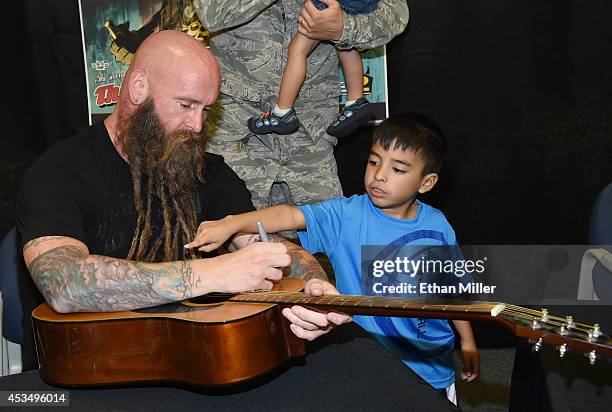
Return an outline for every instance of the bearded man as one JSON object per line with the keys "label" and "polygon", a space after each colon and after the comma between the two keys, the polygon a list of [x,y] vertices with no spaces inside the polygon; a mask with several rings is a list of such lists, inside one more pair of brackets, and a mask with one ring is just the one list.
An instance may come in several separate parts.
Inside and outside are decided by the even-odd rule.
{"label": "bearded man", "polygon": [[[249,243],[246,235],[233,239],[232,246],[236,251],[213,257],[186,256],[184,245],[192,240],[200,222],[252,210],[250,195],[244,184],[219,156],[204,152],[205,138],[201,133],[207,112],[219,95],[220,73],[216,60],[206,48],[188,35],[175,31],[162,31],[148,37],[137,50],[125,78],[120,99],[114,113],[99,123],[49,149],[32,166],[23,178],[18,199],[18,225],[24,259],[32,278],[47,302],[58,312],[129,310],[185,299],[215,291],[232,292],[271,288],[273,280],[281,278],[281,268],[291,264],[290,274],[308,279],[306,290],[312,294],[337,293],[314,258],[292,243]],[[244,393],[250,406],[265,410],[285,410],[290,401],[294,410],[312,409],[314,402],[332,406],[340,404],[355,409],[400,409],[432,395],[431,401],[441,408],[444,398],[354,324],[309,345],[307,362]],[[283,315],[291,321],[291,330],[299,337],[312,340],[326,333],[335,326],[350,321],[349,317],[339,313],[317,312],[298,306],[283,309]],[[193,401],[201,408],[200,401],[228,409],[244,408],[244,398],[211,396]],[[175,399],[155,397],[156,407],[176,407]],[[24,379],[39,379],[35,373],[18,374]],[[23,388],[41,383],[29,382],[17,387]],[[110,403],[114,402],[124,396],[111,396]],[[124,403],[118,409],[133,407]],[[72,392],[76,399],[84,394]],[[27,326],[24,336],[32,331]]]}
{"label": "bearded man", "polygon": [[[250,195],[244,184],[219,156],[205,153],[205,136],[201,133],[208,109],[218,98],[221,72],[215,59],[206,47],[187,35],[176,31],[162,31],[147,38],[139,48],[126,75],[120,99],[115,111],[102,123],[96,124],[51,148],[36,161],[24,176],[18,198],[18,227],[25,262],[34,281],[47,302],[58,312],[127,310],[158,305],[214,292],[237,292],[272,288],[272,282],[282,277],[281,268],[291,264],[290,252],[307,265],[291,268],[292,275],[311,279],[308,287],[318,293],[335,291],[324,279],[325,275],[313,258],[291,243],[247,243],[247,236],[236,237],[230,246],[236,252],[204,258],[186,252],[184,245],[193,239],[199,222],[253,210]],[[336,313],[323,314],[296,307],[293,312],[288,309],[286,316],[301,323],[292,328],[310,339],[326,332],[330,323],[344,323],[350,318]]]}

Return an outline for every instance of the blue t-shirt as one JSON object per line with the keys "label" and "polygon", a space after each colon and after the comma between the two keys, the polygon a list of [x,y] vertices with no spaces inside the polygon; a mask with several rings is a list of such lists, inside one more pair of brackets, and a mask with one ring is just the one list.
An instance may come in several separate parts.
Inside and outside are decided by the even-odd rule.
{"label": "blue t-shirt", "polygon": [[[328,256],[333,267],[336,279],[336,287],[340,293],[355,295],[372,295],[371,291],[364,290],[364,282],[361,276],[361,245],[456,245],[454,230],[439,210],[418,201],[419,208],[415,219],[404,220],[389,216],[373,205],[367,195],[355,195],[350,198],[340,197],[316,204],[299,206],[305,218],[307,230],[298,232],[303,247],[312,253],[323,252]],[[446,320],[364,316],[354,316],[354,320],[384,345],[420,376],[435,388],[444,388],[454,383],[455,377],[453,361],[454,334]]]}

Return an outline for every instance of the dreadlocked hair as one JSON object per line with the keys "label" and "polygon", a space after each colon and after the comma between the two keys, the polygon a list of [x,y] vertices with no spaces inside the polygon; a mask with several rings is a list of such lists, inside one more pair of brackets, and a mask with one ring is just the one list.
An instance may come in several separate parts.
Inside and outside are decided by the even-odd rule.
{"label": "dreadlocked hair", "polygon": [[[125,148],[131,165],[134,196],[134,204],[137,214],[136,227],[127,259],[148,262],[154,261],[163,244],[164,261],[185,259],[185,250],[182,246],[194,238],[197,230],[199,203],[197,192],[197,182],[203,182],[204,158],[206,139],[202,134],[183,131],[166,134],[155,112],[152,100],[148,100],[139,107],[128,122]],[[162,236],[152,241],[151,221],[154,196],[156,197],[161,209],[163,224]],[[189,250],[189,257],[193,258],[197,257],[198,252]]]}

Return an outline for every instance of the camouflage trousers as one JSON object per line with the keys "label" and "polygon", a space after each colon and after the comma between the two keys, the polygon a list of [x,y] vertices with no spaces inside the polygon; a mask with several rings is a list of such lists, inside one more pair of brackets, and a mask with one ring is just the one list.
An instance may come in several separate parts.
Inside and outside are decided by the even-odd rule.
{"label": "camouflage trousers", "polygon": [[337,168],[333,153],[333,146],[323,139],[314,145],[302,129],[290,136],[265,135],[261,136],[253,135],[245,139],[234,142],[226,142],[213,139],[209,142],[207,151],[222,155],[227,163],[246,184],[251,193],[254,206],[258,209],[280,203],[297,204],[313,203],[342,195],[341,187],[337,174]]}
{"label": "camouflage trousers", "polygon": [[[225,100],[223,107],[223,119],[208,118],[217,122],[218,129],[207,133],[212,137],[208,144],[207,151],[223,156],[226,162],[246,184],[251,193],[254,206],[260,208],[282,203],[296,205],[314,203],[343,195],[337,172],[337,167],[333,152],[333,145],[321,137],[316,142],[301,124],[297,132],[290,135],[255,135],[247,131],[246,120],[259,110],[250,106],[236,105],[236,99],[230,99],[235,103]],[[239,140],[228,140],[232,137]]]}

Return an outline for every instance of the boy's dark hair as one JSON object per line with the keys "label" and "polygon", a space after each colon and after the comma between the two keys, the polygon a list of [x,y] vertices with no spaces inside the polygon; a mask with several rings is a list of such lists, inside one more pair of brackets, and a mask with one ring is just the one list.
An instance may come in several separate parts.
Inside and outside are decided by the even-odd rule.
{"label": "boy's dark hair", "polygon": [[379,143],[385,150],[389,150],[391,144],[395,141],[393,149],[412,150],[424,161],[423,175],[434,172],[439,173],[444,161],[446,150],[445,138],[439,127],[430,119],[423,115],[414,113],[407,113],[392,116],[382,122],[376,129],[373,136],[373,143]]}

